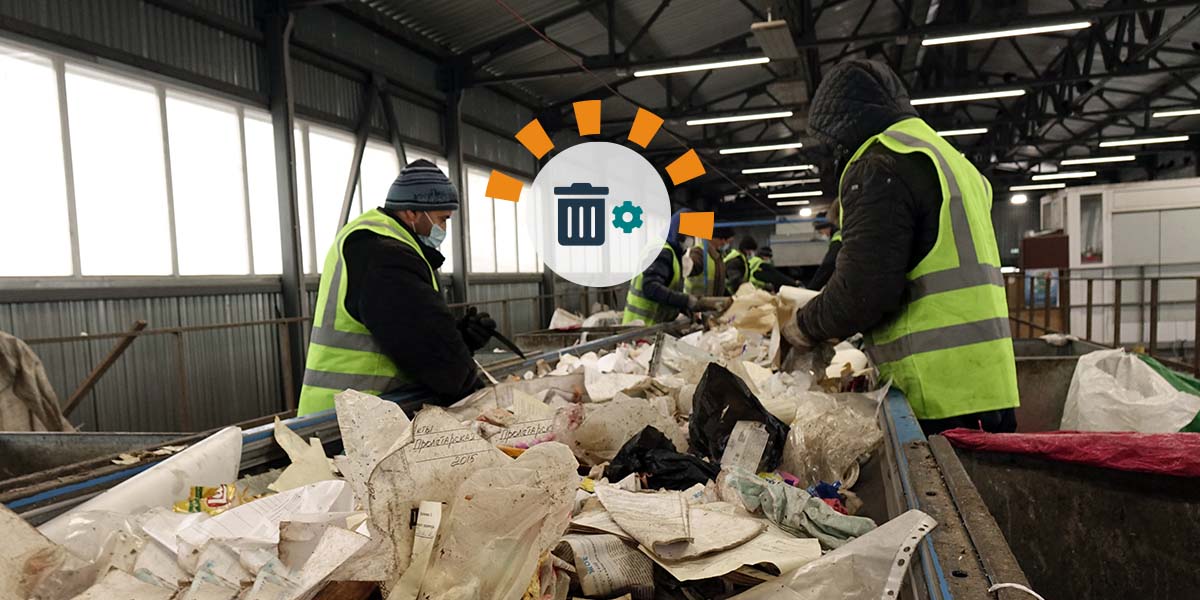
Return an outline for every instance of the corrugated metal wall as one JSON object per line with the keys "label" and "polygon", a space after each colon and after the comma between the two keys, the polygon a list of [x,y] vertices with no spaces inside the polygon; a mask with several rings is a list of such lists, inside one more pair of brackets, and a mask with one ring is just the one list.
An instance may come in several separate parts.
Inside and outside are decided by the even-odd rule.
{"label": "corrugated metal wall", "polygon": [[[276,327],[262,325],[228,329],[181,333],[182,357],[175,334],[140,336],[104,376],[70,419],[88,430],[131,431],[194,431],[245,420],[284,409]],[[137,319],[147,321],[149,329],[156,329],[275,319],[278,293],[248,293],[178,297],[80,300],[0,304],[0,329],[27,340],[127,331]],[[34,349],[43,361],[53,386],[63,403],[118,341],[111,339],[88,341],[34,343]],[[181,383],[180,364],[185,368]]]}
{"label": "corrugated metal wall", "polygon": [[[123,65],[139,76],[160,77],[238,97],[252,104],[266,107],[265,59],[251,0],[184,0],[177,11],[141,0],[0,0],[0,36],[40,45],[82,61],[104,59],[107,65]],[[173,334],[139,337],[108,372],[71,418],[88,430],[130,430],[153,431],[200,430],[268,414],[284,408],[278,334],[274,325],[182,333],[182,355]],[[443,149],[442,120],[444,97],[437,84],[438,62],[323,7],[296,11],[292,73],[298,115],[349,130],[356,121],[368,73],[385,75],[402,138],[436,150]],[[225,294],[143,298],[88,299],[0,302],[0,329],[26,339],[120,332],[141,318],[152,328],[186,327],[277,318],[278,292],[239,292]],[[533,116],[529,109],[489,90],[466,93],[463,111],[478,124],[464,126],[464,154],[527,174],[534,172],[535,160],[510,137]],[[108,353],[116,339],[36,344],[62,403]],[[538,295],[540,283],[525,281],[472,284],[471,298],[485,301]],[[496,304],[501,326],[517,332],[544,327],[530,302],[513,302],[508,319]],[[386,132],[382,109],[371,116],[376,136]],[[190,9],[204,12],[200,20],[185,15]]]}

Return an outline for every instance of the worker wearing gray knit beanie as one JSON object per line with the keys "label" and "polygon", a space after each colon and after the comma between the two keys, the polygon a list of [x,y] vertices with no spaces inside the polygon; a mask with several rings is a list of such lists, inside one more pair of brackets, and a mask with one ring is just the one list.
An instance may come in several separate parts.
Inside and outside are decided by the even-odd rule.
{"label": "worker wearing gray knit beanie", "polygon": [[419,159],[406,166],[391,185],[382,207],[367,211],[345,225],[338,233],[323,266],[298,413],[307,414],[332,408],[334,395],[346,389],[356,389],[398,402],[420,401],[446,406],[466,396],[483,386],[471,354],[485,345],[497,326],[490,316],[471,309],[457,320],[446,303],[438,271],[447,258],[438,250],[447,235],[448,220],[459,207],[459,192],[436,164]]}

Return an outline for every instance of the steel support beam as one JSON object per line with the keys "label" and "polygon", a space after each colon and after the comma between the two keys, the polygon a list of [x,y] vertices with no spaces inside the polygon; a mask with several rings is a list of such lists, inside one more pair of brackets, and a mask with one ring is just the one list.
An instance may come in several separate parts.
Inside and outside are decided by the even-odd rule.
{"label": "steel support beam", "polygon": [[361,162],[369,135],[371,124],[371,116],[374,111],[375,104],[381,92],[376,88],[374,78],[363,88],[363,98],[355,131],[355,145],[353,153],[336,232],[340,230],[348,222],[355,192],[357,188],[361,167]]}
{"label": "steel support beam", "polygon": [[[289,47],[292,25],[292,19],[285,0],[273,0],[269,5],[264,18],[269,102],[273,128],[279,212],[282,268],[281,283],[281,318],[305,317],[311,314],[304,285],[304,275],[301,245],[301,216],[296,194],[294,127],[294,101],[291,88]],[[293,322],[288,325],[293,389],[300,389],[303,379],[306,345],[305,327],[301,323]],[[297,399],[285,399],[284,406]]]}
{"label": "steel support beam", "polygon": [[444,112],[443,135],[449,167],[449,179],[459,192],[460,200],[460,207],[455,217],[457,222],[454,227],[453,280],[452,286],[454,294],[453,302],[469,302],[468,291],[469,270],[471,245],[469,238],[469,204],[467,200],[466,171],[461,141],[462,124],[462,90],[459,77],[462,73],[456,69],[451,76],[450,88],[446,94],[446,103]]}

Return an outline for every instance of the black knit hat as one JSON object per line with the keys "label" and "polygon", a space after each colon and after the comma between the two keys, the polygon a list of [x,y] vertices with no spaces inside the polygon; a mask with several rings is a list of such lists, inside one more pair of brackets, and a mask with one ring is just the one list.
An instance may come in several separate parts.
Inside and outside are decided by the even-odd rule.
{"label": "black knit hat", "polygon": [[435,165],[428,160],[418,159],[405,167],[390,187],[384,207],[389,210],[414,210],[418,211],[455,210],[459,209],[459,194],[445,174]]}

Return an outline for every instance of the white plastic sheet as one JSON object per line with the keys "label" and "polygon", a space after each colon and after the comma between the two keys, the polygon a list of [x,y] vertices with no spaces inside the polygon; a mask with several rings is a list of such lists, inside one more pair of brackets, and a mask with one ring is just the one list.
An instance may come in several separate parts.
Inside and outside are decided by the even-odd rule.
{"label": "white plastic sheet", "polygon": [[1121,349],[1091,352],[1079,358],[1069,389],[1060,428],[1064,430],[1091,431],[1133,431],[1145,433],[1165,433],[1176,432],[1189,423],[1200,410],[1200,397],[1177,390],[1167,381],[1136,356]]}
{"label": "white plastic sheet", "polygon": [[759,585],[735,597],[735,600],[889,600],[900,597],[902,581],[922,538],[936,526],[936,520],[919,510],[911,510],[893,519],[877,529],[837,549],[822,557],[776,579]]}
{"label": "white plastic sheet", "polygon": [[214,486],[235,481],[239,472],[242,443],[242,433],[239,427],[228,427],[90,500],[40,526],[39,530],[51,540],[61,543],[65,533],[65,527],[74,514],[91,511],[107,511],[125,514],[133,514],[158,506],[168,506],[185,497],[191,486]]}

